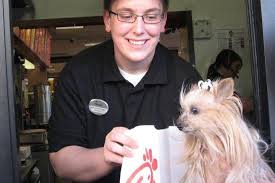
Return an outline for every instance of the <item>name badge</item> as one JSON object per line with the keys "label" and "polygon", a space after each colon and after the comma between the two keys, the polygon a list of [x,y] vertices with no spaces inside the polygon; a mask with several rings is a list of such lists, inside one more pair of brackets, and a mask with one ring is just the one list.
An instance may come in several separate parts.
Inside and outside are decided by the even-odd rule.
{"label": "name badge", "polygon": [[109,108],[108,103],[103,100],[99,99],[92,99],[89,103],[89,108],[90,112],[91,112],[96,115],[100,116],[106,114],[108,112]]}

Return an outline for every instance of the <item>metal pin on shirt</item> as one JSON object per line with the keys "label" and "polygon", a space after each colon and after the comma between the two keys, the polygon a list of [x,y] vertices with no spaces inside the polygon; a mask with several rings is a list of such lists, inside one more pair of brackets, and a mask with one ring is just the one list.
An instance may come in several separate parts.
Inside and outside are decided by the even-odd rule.
{"label": "metal pin on shirt", "polygon": [[91,101],[89,103],[89,110],[94,114],[99,116],[103,115],[107,113],[109,109],[108,103],[103,100],[99,99],[91,99]]}

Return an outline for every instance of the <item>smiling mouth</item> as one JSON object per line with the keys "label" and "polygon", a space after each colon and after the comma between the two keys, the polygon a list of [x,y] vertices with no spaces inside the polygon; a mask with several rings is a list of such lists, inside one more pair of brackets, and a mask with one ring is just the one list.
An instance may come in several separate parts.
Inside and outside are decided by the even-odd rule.
{"label": "smiling mouth", "polygon": [[132,45],[138,46],[143,45],[148,41],[146,40],[142,40],[138,41],[136,40],[132,40],[128,39],[128,42]]}

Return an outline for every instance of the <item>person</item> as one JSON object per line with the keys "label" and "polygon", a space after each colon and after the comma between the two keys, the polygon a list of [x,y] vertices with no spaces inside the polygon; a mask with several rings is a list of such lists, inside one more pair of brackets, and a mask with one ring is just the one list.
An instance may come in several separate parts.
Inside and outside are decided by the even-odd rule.
{"label": "person", "polygon": [[49,144],[49,157],[53,168],[57,176],[76,182],[86,182],[115,183],[120,181],[120,169],[123,157],[133,157],[132,150],[138,147],[137,142],[125,133],[137,125],[154,125],[158,130],[173,125],[179,115],[179,93],[183,84],[187,86],[201,79],[200,75],[192,65],[169,53],[168,49],[159,44],[160,34],[164,32],[167,16],[168,0],[105,0],[103,17],[106,31],[111,33],[112,39],[101,44],[87,49],[75,56],[70,63],[66,64],[58,80],[53,102],[52,113],[49,122],[48,140]]}
{"label": "person", "polygon": [[[221,79],[226,78],[233,77],[231,78],[235,79],[239,78],[239,73],[242,67],[243,63],[242,64],[242,59],[234,50],[230,49],[222,49],[224,50],[220,51],[216,58],[215,62],[210,65],[208,69],[207,76],[208,79],[213,80]],[[240,96],[236,91],[235,95],[239,96],[243,104],[243,113],[246,114],[250,113],[254,110],[252,98],[251,100],[249,97],[244,97]]]}
{"label": "person", "polygon": [[239,78],[238,74],[242,67],[242,60],[240,56],[234,51],[230,49],[223,49],[217,56],[215,62],[209,66],[209,68],[207,74],[207,78],[211,80],[221,79],[231,77],[234,79],[237,78]]}

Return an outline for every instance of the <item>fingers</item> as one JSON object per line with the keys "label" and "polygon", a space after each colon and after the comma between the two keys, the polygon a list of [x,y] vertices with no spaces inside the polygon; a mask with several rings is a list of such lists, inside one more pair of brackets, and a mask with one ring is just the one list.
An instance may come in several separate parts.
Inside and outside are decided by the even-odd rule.
{"label": "fingers", "polygon": [[105,161],[109,162],[110,163],[122,164],[123,157],[131,157],[132,155],[131,151],[129,149],[122,145],[114,142],[109,142],[105,143],[104,151]]}
{"label": "fingers", "polygon": [[130,148],[137,148],[137,144],[136,141],[128,136],[127,133],[129,130],[129,129],[122,127],[117,127],[113,129],[107,136],[108,140],[113,141],[111,142],[116,142],[122,145],[126,146]]}
{"label": "fingers", "polygon": [[138,147],[138,146],[135,140],[134,140],[127,135],[126,134],[129,129],[122,127],[116,127],[106,136],[105,140],[104,149],[104,153],[105,161],[109,163],[123,164],[122,163],[123,157],[132,157],[133,153],[132,155],[131,149],[134,149]]}

